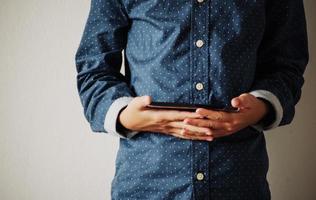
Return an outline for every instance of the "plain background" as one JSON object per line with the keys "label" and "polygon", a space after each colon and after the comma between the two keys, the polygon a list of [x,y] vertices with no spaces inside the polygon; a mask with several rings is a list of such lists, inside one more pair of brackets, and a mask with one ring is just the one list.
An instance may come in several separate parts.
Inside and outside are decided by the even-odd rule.
{"label": "plain background", "polygon": [[[92,133],[84,117],[76,87],[76,74],[74,62],[74,55],[79,43],[90,5],[90,1],[84,0],[41,0],[1,0],[0,13],[0,161],[0,200],[93,200],[110,199],[110,187],[114,172],[114,165],[119,139],[113,136],[100,133]],[[268,175],[273,199],[280,200],[311,200],[316,199],[315,187],[316,183],[316,132],[315,108],[316,96],[315,62],[316,50],[316,16],[315,12],[316,4],[315,0],[305,0],[305,9],[308,22],[310,61],[305,73],[305,82],[300,102],[296,105],[296,114],[293,122],[289,125],[265,132],[270,160],[270,170]]]}

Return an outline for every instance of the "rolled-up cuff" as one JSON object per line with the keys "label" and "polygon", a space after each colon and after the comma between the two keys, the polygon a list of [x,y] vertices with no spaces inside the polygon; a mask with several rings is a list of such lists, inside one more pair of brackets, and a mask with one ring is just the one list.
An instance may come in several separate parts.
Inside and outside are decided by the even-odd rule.
{"label": "rolled-up cuff", "polygon": [[274,122],[267,126],[264,126],[260,123],[251,126],[254,128],[258,130],[258,131],[269,130],[278,127],[282,119],[283,115],[283,109],[279,100],[276,95],[275,95],[271,92],[267,90],[255,90],[250,92],[248,92],[256,97],[260,97],[265,99],[269,101],[272,105],[276,114]]}
{"label": "rolled-up cuff", "polygon": [[126,131],[118,130],[117,127],[117,122],[120,111],[128,105],[128,104],[134,97],[127,96],[123,96],[115,100],[110,106],[107,113],[106,114],[104,124],[104,128],[110,135],[114,136],[118,136],[125,139],[130,138],[137,134],[139,132],[137,131]]}

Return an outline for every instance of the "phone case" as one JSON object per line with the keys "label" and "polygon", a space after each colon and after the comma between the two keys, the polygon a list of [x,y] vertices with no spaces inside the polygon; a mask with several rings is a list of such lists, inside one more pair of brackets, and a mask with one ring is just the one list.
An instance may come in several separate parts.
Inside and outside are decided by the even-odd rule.
{"label": "phone case", "polygon": [[239,110],[239,108],[229,107],[219,108],[213,107],[209,105],[203,104],[192,104],[182,103],[164,102],[154,102],[154,101],[150,104],[145,107],[157,109],[172,109],[190,111],[194,111],[198,108],[204,108],[218,111],[233,112],[238,112]]}

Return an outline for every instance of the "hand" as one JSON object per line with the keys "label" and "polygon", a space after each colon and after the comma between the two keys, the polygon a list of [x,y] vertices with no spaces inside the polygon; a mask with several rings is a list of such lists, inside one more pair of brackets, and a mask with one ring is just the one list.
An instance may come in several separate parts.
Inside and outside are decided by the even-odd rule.
{"label": "hand", "polygon": [[256,124],[258,122],[267,114],[269,107],[264,101],[257,98],[253,95],[248,93],[244,93],[239,96],[232,99],[231,103],[233,107],[239,107],[240,111],[237,113],[231,113],[222,111],[218,111],[202,108],[197,108],[195,112],[205,116],[205,119],[185,119],[184,123],[195,126],[202,127],[206,127],[211,129],[211,135],[215,138],[220,137],[227,136],[236,132],[239,130],[244,128],[250,125]]}
{"label": "hand", "polygon": [[[118,118],[119,122],[124,127],[130,130],[141,131],[151,131],[158,132],[175,136],[180,138],[187,139],[212,140],[210,128],[204,127],[200,127],[192,125],[186,124],[182,121],[185,119],[194,119],[203,118],[203,116],[195,112],[173,110],[167,109],[154,109],[146,108],[145,106],[151,103],[151,96],[137,96],[123,109]],[[183,134],[183,128],[187,129],[186,130],[186,135]]]}

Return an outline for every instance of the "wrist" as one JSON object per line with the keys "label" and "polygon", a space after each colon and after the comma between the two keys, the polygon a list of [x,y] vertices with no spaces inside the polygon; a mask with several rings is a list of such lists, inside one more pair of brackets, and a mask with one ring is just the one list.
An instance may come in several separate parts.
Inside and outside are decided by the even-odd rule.
{"label": "wrist", "polygon": [[116,126],[117,124],[117,129],[125,132],[130,131],[131,131],[130,129],[125,126],[122,122],[124,117],[123,112],[124,114],[123,110],[124,111],[126,107],[122,108],[124,109],[121,109],[118,115],[117,123]]}
{"label": "wrist", "polygon": [[273,122],[275,118],[275,112],[272,104],[267,100],[263,98],[259,97],[256,97],[264,103],[264,108],[265,106],[264,110],[265,110],[263,115],[259,121],[256,123],[261,124],[264,126],[267,126]]}

